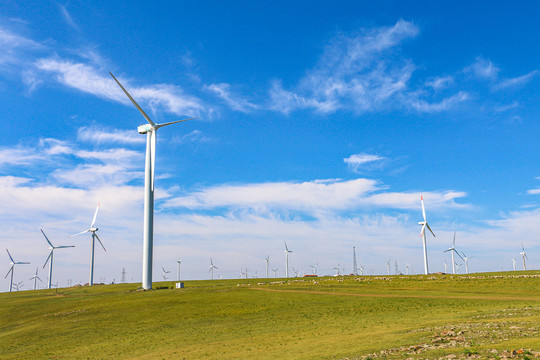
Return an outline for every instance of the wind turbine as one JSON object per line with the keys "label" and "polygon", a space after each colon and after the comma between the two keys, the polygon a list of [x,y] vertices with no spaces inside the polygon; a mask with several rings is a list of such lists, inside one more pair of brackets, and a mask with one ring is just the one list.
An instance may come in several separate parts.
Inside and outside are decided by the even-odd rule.
{"label": "wind turbine", "polygon": [[269,257],[268,255],[265,259],[266,265],[266,278],[270,277],[269,276]]}
{"label": "wind turbine", "polygon": [[16,284],[13,284],[13,285],[16,289],[16,291],[21,291],[19,290],[23,287],[23,283],[22,281]]}
{"label": "wind turbine", "polygon": [[286,255],[286,278],[290,277],[289,276],[289,271],[288,254],[291,253],[292,253],[292,251],[288,249],[286,242],[284,242],[285,246],[285,251],[284,251]]}
{"label": "wind turbine", "polygon": [[456,269],[455,265],[456,265],[454,258],[454,253],[455,253],[463,260],[464,260],[463,258],[455,248],[455,241],[456,233],[455,231],[454,235],[452,247],[442,252],[451,252],[451,256],[453,268],[453,274],[456,274]]}
{"label": "wind turbine", "polygon": [[48,248],[51,250],[47,259],[43,266],[44,269],[45,267],[49,261],[50,259],[49,268],[48,285],[48,289],[51,289],[52,280],[52,276],[53,260],[54,250],[62,248],[67,248],[74,247],[76,246],[57,246],[55,247],[50,241],[42,229],[40,229],[50,247]]}
{"label": "wind turbine", "polygon": [[171,272],[171,271],[166,270],[162,265],[162,269],[163,273],[162,276],[164,281],[166,281],[168,279],[167,274]]}
{"label": "wind turbine", "polygon": [[40,267],[36,267],[36,272],[34,276],[33,276],[28,280],[34,280],[34,285],[33,290],[36,290],[37,286],[37,281],[38,279],[41,283],[43,281],[39,278],[38,273],[38,268]]}
{"label": "wind turbine", "polygon": [[516,262],[515,258],[512,258],[513,267],[513,271],[516,271],[517,265],[516,267]]}
{"label": "wind turbine", "polygon": [[145,167],[144,214],[143,235],[143,262],[142,285],[143,289],[148,290],[152,288],[152,272],[153,250],[153,226],[154,204],[154,184],[156,135],[158,129],[162,127],[190,120],[197,118],[192,118],[174,121],[161,124],[154,123],[123,86],[114,76],[111,72],[109,72],[112,77],[146,120],[148,123],[138,127],[138,133],[147,135]]}
{"label": "wind turbine", "polygon": [[333,276],[337,276],[340,275],[340,271],[339,268],[340,264],[338,263],[337,267],[332,268],[336,270],[336,274]]}
{"label": "wind turbine", "polygon": [[314,275],[317,275],[317,270],[318,264],[316,265],[311,265],[312,268],[314,272]]}
{"label": "wind turbine", "polygon": [[274,269],[271,270],[274,272],[274,278],[278,277],[277,276],[277,274],[278,268]]}
{"label": "wind turbine", "polygon": [[422,236],[423,241],[424,263],[424,267],[425,274],[426,276],[429,272],[428,268],[427,247],[426,240],[425,227],[426,229],[426,226],[435,238],[435,235],[431,229],[427,221],[424,204],[423,200],[423,196],[421,196],[421,200],[423,217],[424,220],[418,223],[418,224],[423,226],[422,227],[420,235]]}
{"label": "wind turbine", "polygon": [[178,265],[177,274],[177,281],[180,281],[180,277],[181,265],[181,261],[183,260],[179,259],[177,261]]}
{"label": "wind turbine", "polygon": [[448,265],[446,259],[444,261],[444,272],[446,275],[447,271],[447,267]]}
{"label": "wind turbine", "polygon": [[467,275],[469,273],[468,264],[468,260],[472,258],[473,257],[467,257],[465,253],[463,252],[462,251],[463,258],[465,262],[466,272]]}
{"label": "wind turbine", "polygon": [[528,260],[528,258],[525,252],[523,242],[522,245],[522,252],[520,252],[520,255],[522,255],[523,263],[523,270],[526,271],[526,259],[525,261],[526,257]]}
{"label": "wind turbine", "polygon": [[406,270],[406,275],[409,275],[409,266],[411,266],[407,263],[405,264]]}
{"label": "wind turbine", "polygon": [[[92,236],[91,251],[91,264],[89,281],[89,285],[91,286],[93,285],[94,265],[94,256],[95,244],[95,240],[96,238],[104,250],[105,251],[106,251],[105,247],[96,233],[99,229],[95,227],[95,224],[100,204],[99,201],[95,211],[93,219],[89,229],[73,235],[71,236],[75,236],[90,232],[91,232]],[[49,278],[49,284],[51,284],[51,280]]]}
{"label": "wind turbine", "polygon": [[210,258],[211,265],[209,269],[209,272],[211,272],[211,278],[213,281],[214,277],[214,269],[219,269],[215,266],[214,265],[212,259]]}
{"label": "wind turbine", "polygon": [[388,259],[387,264],[387,275],[390,275],[390,265],[391,267],[390,260],[392,259]]}
{"label": "wind turbine", "polygon": [[[6,250],[11,261],[10,266],[11,264],[11,266],[8,272],[5,277],[6,278],[11,272],[10,285],[10,292],[12,291],[13,283],[13,279],[14,269],[15,265],[24,264],[30,264],[30,262],[15,262],[12,257],[7,248]],[[17,287],[17,291],[18,290],[18,286],[16,283]]]}

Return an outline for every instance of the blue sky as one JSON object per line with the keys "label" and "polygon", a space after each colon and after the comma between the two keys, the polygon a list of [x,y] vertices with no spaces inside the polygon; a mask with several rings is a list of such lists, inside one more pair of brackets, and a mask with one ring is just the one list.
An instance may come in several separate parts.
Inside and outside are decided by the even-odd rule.
{"label": "blue sky", "polygon": [[[318,262],[319,273],[332,274],[338,262],[345,272],[352,271],[352,246],[356,247],[358,262],[369,273],[386,273],[386,260],[417,273],[422,270],[421,215],[420,195],[424,196],[429,222],[437,237],[427,239],[431,271],[442,271],[455,230],[458,249],[471,256],[470,271],[510,270],[524,243],[529,259],[528,268],[538,268],[540,172],[538,168],[539,98],[538,48],[540,4],[530,0],[508,7],[502,2],[386,2],[344,1],[337,4],[319,1],[278,2],[180,2],[174,5],[142,1],[137,7],[117,2],[5,2],[0,5],[0,84],[3,138],[0,148],[0,211],[5,223],[0,232],[0,244],[16,257],[33,263],[16,269],[15,280],[26,281],[45,260],[48,252],[40,227],[59,245],[76,244],[55,257],[55,281],[88,281],[90,238],[68,236],[87,228],[98,200],[101,204],[97,224],[108,252],[97,250],[95,279],[119,280],[124,266],[130,281],[140,281],[142,250],[142,206],[145,139],[135,128],[145,122],[107,73],[111,70],[157,123],[195,116],[201,118],[158,131],[154,280],[161,279],[161,265],[173,271],[180,256],[185,278],[209,278],[210,256],[218,268],[215,276],[238,277],[242,267],[263,277],[266,255],[279,276],[284,274],[284,240],[294,252],[289,263],[302,274]],[[2,268],[9,270],[7,253]]]}

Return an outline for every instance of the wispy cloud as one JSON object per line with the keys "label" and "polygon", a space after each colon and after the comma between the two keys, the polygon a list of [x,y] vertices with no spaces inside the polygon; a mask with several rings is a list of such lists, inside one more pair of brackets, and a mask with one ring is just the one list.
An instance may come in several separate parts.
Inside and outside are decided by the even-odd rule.
{"label": "wispy cloud", "polygon": [[537,75],[538,71],[534,70],[525,75],[513,78],[505,79],[496,85],[496,89],[501,89],[523,85],[529,82]]}
{"label": "wispy cloud", "polygon": [[450,76],[445,76],[443,77],[437,77],[429,79],[425,82],[425,85],[432,88],[436,91],[438,91],[446,88],[450,85],[454,83],[454,77]]}
{"label": "wispy cloud", "polygon": [[245,99],[231,93],[230,84],[221,83],[219,84],[212,84],[206,87],[207,89],[216,94],[233,110],[242,112],[246,113],[253,110],[258,108],[258,106],[249,102]]}
{"label": "wispy cloud", "polygon": [[497,78],[499,73],[500,69],[492,63],[492,61],[488,59],[484,59],[483,57],[477,57],[473,64],[465,68],[465,71],[472,73],[476,77],[480,79],[484,79],[493,80]]}
{"label": "wispy cloud", "polygon": [[419,99],[410,99],[410,106],[415,109],[421,112],[430,113],[445,111],[453,108],[457,105],[464,102],[469,99],[469,95],[464,92],[458,92],[458,93],[446,98],[438,102],[431,103],[425,100]]}
{"label": "wispy cloud", "polygon": [[387,159],[381,156],[363,153],[359,154],[354,154],[349,157],[344,159],[344,161],[348,166],[351,171],[358,173],[360,168],[366,165],[373,165],[374,163],[378,166],[381,166],[381,163]]}
{"label": "wispy cloud", "polygon": [[145,143],[145,137],[140,135],[134,130],[127,130],[111,129],[99,127],[81,127],[78,131],[78,140],[89,142],[96,144],[114,143],[129,144],[138,144]]}
{"label": "wispy cloud", "polygon": [[73,29],[77,31],[80,31],[78,26],[71,15],[68,11],[66,7],[67,6],[61,5],[63,4],[58,4],[59,9],[62,16],[65,22]]}

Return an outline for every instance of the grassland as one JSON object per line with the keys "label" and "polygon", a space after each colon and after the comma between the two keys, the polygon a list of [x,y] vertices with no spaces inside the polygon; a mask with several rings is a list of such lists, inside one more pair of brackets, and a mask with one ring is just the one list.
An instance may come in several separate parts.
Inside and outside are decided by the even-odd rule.
{"label": "grassland", "polygon": [[375,277],[369,276],[299,279],[188,281],[184,289],[173,289],[172,282],[154,284],[172,289],[136,292],[137,284],[127,284],[7,293],[0,293],[0,359],[359,359],[378,358],[393,359],[482,358],[540,357],[540,272],[520,272],[465,275],[401,276]]}

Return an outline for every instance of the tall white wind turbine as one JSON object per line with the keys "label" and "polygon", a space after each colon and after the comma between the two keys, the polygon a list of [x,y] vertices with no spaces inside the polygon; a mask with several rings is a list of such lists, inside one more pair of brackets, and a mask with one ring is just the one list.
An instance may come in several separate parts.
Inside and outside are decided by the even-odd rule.
{"label": "tall white wind turbine", "polygon": [[266,265],[266,278],[269,278],[269,257],[268,255],[265,259]]}
{"label": "tall white wind turbine", "polygon": [[13,281],[14,269],[15,265],[26,264],[30,264],[30,262],[18,262],[14,261],[11,255],[8,250],[7,248],[6,250],[11,261],[10,264],[11,266],[8,272],[5,277],[6,278],[11,273],[10,283],[9,292],[11,292],[14,284],[13,285]]}
{"label": "tall white wind turbine", "polygon": [[284,251],[286,255],[286,278],[290,277],[289,276],[289,271],[288,254],[291,253],[292,253],[292,251],[288,249],[286,242],[284,242],[285,246],[285,251]]}
{"label": "tall white wind turbine", "polygon": [[429,273],[428,265],[427,250],[426,237],[425,230],[426,226],[435,238],[435,235],[431,229],[427,221],[425,209],[424,205],[423,196],[421,196],[421,200],[423,217],[423,221],[422,221],[417,224],[422,225],[421,233],[420,234],[422,237],[423,241],[424,263],[424,271],[426,275]]}
{"label": "tall white wind turbine", "polygon": [[42,229],[40,229],[50,247],[49,246],[50,253],[43,266],[44,269],[45,267],[50,260],[49,266],[48,287],[48,289],[51,289],[52,279],[53,260],[54,250],[62,248],[67,248],[74,247],[76,246],[57,246],[55,247],[50,241]]}
{"label": "tall white wind turbine", "polygon": [[522,252],[520,252],[520,255],[522,255],[523,263],[523,270],[526,271],[526,257],[528,260],[528,258],[525,252],[523,242],[522,245]]}
{"label": "tall white wind turbine", "polygon": [[177,260],[178,265],[177,274],[177,281],[180,281],[180,277],[181,265],[182,260],[180,259]]}
{"label": "tall white wind turbine", "polygon": [[[211,272],[211,278],[213,281],[214,277],[214,269],[218,269],[218,267],[214,266],[212,259],[210,257],[210,261],[211,265],[209,269],[209,272]],[[247,273],[247,268],[246,270],[246,275]],[[247,275],[246,276],[247,278]]]}
{"label": "tall white wind turbine", "polygon": [[[105,247],[96,233],[99,229],[95,227],[95,224],[100,204],[98,202],[94,215],[92,222],[89,229],[73,235],[71,236],[75,236],[90,232],[92,234],[91,253],[91,263],[89,279],[89,285],[91,286],[93,285],[94,267],[94,261],[95,239],[97,239],[104,251],[106,251]],[[49,284],[52,282],[49,278]]]}
{"label": "tall white wind turbine", "polygon": [[465,262],[466,272],[467,275],[469,273],[468,264],[468,260],[474,257],[468,257],[463,251],[462,253],[463,257],[462,257]]}
{"label": "tall white wind turbine", "polygon": [[143,261],[142,288],[148,290],[152,288],[152,273],[153,251],[153,227],[154,205],[154,184],[156,137],[157,130],[162,127],[185,121],[191,120],[196,118],[185,119],[159,124],[153,122],[150,118],[121,84],[110,71],[109,73],[146,120],[148,123],[138,127],[138,133],[147,135],[145,170],[144,213],[143,236]]}
{"label": "tall white wind turbine", "polygon": [[34,276],[33,276],[28,280],[34,280],[34,285],[33,290],[36,290],[37,288],[37,281],[38,279],[41,283],[43,281],[39,278],[38,273],[38,268],[40,267],[36,267],[36,271]]}
{"label": "tall white wind turbine", "polygon": [[455,253],[463,260],[464,260],[463,258],[455,248],[455,241],[456,233],[455,231],[452,246],[452,247],[442,252],[451,252],[452,266],[453,270],[453,274],[456,274],[456,263],[454,259],[454,253]]}

